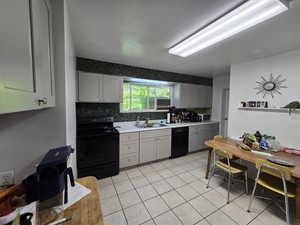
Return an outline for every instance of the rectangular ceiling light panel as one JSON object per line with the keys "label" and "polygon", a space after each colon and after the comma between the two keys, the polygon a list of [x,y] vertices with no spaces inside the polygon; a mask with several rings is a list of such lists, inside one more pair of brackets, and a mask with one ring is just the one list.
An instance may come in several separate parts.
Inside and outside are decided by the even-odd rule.
{"label": "rectangular ceiling light panel", "polygon": [[288,1],[278,0],[250,0],[245,3],[219,19],[206,27],[185,40],[176,45],[169,50],[169,54],[177,55],[182,57],[186,57],[215,44],[224,40],[236,34],[265,21],[287,10],[288,10]]}

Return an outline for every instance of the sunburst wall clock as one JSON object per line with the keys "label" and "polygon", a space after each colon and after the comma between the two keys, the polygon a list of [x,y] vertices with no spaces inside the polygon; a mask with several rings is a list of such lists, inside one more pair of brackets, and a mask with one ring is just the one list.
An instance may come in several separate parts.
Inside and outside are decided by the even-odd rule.
{"label": "sunburst wall clock", "polygon": [[281,74],[276,77],[274,77],[271,73],[269,79],[265,78],[266,77],[261,76],[261,81],[256,81],[257,87],[254,88],[257,90],[258,90],[257,95],[262,94],[264,99],[267,95],[272,96],[270,97],[274,98],[275,94],[282,94],[280,90],[284,88],[287,88],[287,86],[284,86],[283,83],[286,82],[286,79],[283,79]]}

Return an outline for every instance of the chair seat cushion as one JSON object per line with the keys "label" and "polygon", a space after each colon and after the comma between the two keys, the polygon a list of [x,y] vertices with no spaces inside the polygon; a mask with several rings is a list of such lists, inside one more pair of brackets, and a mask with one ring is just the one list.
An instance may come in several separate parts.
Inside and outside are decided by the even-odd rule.
{"label": "chair seat cushion", "polygon": [[229,173],[235,174],[242,173],[247,170],[247,167],[244,166],[232,161],[230,161],[230,168],[229,165],[227,163],[227,159],[221,159],[223,160],[219,160],[216,162],[216,166],[217,166],[222,169],[228,172]]}
{"label": "chair seat cushion", "polygon": [[[265,173],[262,173],[259,178],[257,183],[264,187],[277,193],[283,195],[285,195],[283,186],[282,179]],[[288,197],[293,198],[297,197],[296,196],[296,188],[295,184],[291,183],[287,181],[286,184],[287,184],[288,196]]]}

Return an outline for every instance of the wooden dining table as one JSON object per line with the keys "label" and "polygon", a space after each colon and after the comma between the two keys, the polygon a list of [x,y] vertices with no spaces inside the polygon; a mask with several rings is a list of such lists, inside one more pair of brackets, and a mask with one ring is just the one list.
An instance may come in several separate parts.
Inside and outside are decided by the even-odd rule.
{"label": "wooden dining table", "polygon": [[[255,164],[257,159],[266,159],[267,156],[261,154],[257,154],[252,152],[241,149],[237,141],[229,138],[224,138],[222,139],[205,141],[205,144],[209,147],[207,163],[206,175],[206,179],[208,178],[211,164],[212,156],[212,149],[222,149],[232,153],[235,156],[241,159]],[[272,155],[281,157],[291,162],[295,163],[296,167],[291,167],[291,171],[292,175],[295,180],[296,188],[296,221],[295,225],[300,225],[300,155],[293,154],[284,152],[275,152],[277,153],[272,153]]]}

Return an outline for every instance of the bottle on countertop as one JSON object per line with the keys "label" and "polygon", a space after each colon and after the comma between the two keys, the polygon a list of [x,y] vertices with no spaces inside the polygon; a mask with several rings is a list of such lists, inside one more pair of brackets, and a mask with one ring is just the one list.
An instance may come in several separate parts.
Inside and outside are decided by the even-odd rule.
{"label": "bottle on countertop", "polygon": [[265,104],[265,108],[266,108],[270,107],[268,105],[268,101],[266,101]]}
{"label": "bottle on countertop", "polygon": [[166,121],[169,125],[171,122],[171,113],[167,113],[167,119]]}
{"label": "bottle on countertop", "polygon": [[259,131],[255,131],[257,132],[253,135],[255,136],[258,143],[260,143],[262,139],[262,136],[260,132]]}

